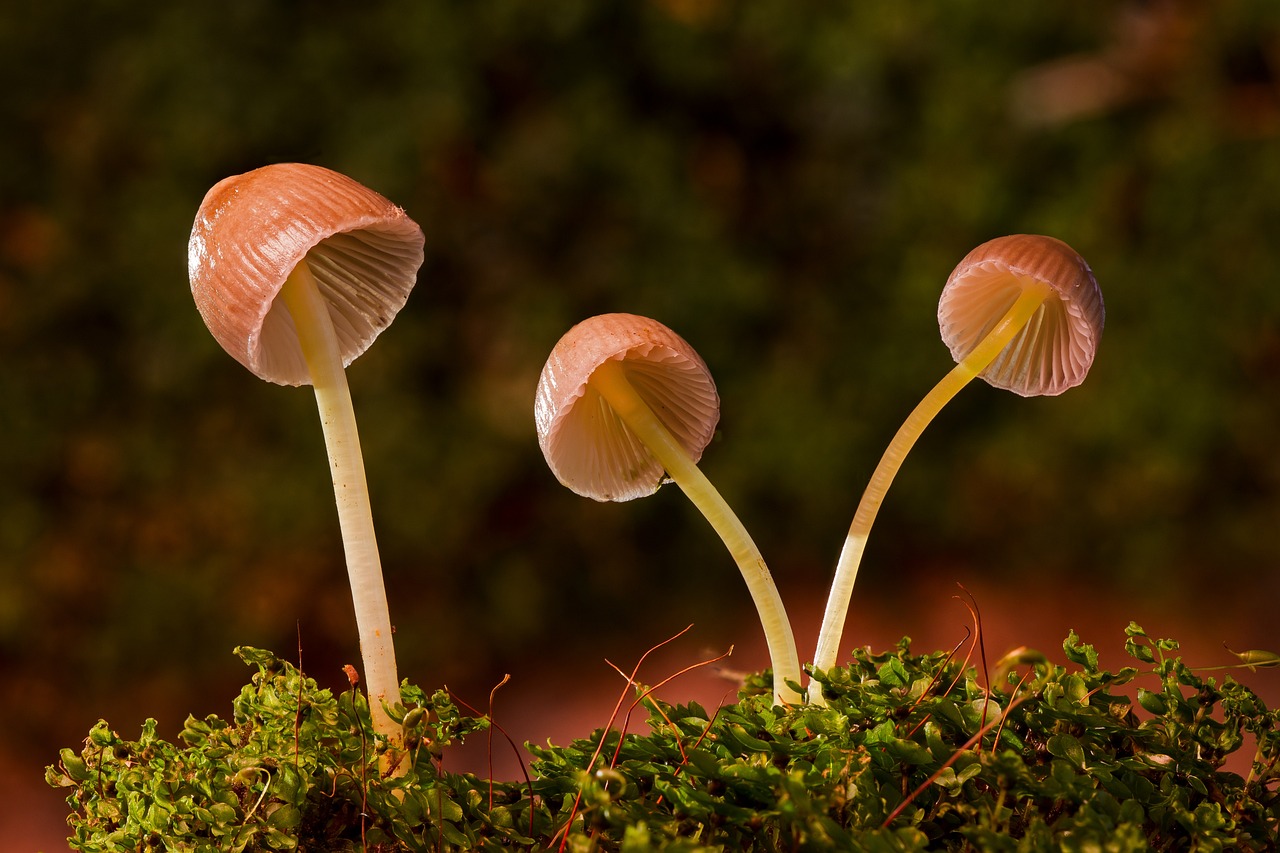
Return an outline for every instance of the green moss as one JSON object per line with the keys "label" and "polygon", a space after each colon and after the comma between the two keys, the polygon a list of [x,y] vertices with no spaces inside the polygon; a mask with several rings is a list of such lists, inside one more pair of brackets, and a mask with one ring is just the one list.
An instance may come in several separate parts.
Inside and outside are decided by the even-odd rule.
{"label": "green moss", "polygon": [[[1274,849],[1280,822],[1280,717],[1239,681],[1201,677],[1175,656],[1177,642],[1149,639],[1139,626],[1129,625],[1127,649],[1138,665],[1111,672],[1098,668],[1096,652],[1073,634],[1064,642],[1069,668],[1030,653],[997,664],[990,693],[980,672],[944,652],[912,655],[907,639],[886,653],[856,652],[850,665],[820,675],[831,707],[771,707],[768,673],[750,677],[735,704],[710,711],[696,704],[668,705],[637,693],[651,724],[647,736],[602,730],[564,747],[535,748],[528,782],[495,782],[441,771],[439,756],[450,743],[489,728],[488,720],[463,715],[447,694],[405,686],[395,715],[408,735],[404,775],[381,777],[366,704],[358,691],[335,695],[271,653],[243,647],[236,652],[258,670],[236,700],[231,720],[189,718],[177,745],[159,739],[150,720],[137,740],[125,740],[100,721],[79,754],[68,748],[46,774],[50,785],[70,789],[72,849],[87,851],[447,850],[594,850],[909,850],[942,849],[1019,850]],[[1223,770],[1227,757],[1246,747],[1255,750],[1246,777]],[[1136,701],[1118,691],[1136,687]]]}

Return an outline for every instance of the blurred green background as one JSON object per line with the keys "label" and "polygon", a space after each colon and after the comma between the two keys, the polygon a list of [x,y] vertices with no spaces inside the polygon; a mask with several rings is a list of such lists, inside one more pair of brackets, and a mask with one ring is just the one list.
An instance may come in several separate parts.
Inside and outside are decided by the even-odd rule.
{"label": "blurred green background", "polygon": [[[171,737],[185,712],[224,714],[246,671],[228,652],[241,642],[291,652],[320,673],[358,658],[319,424],[310,390],[265,385],[226,356],[205,330],[189,296],[184,252],[202,194],[220,178],[275,161],[309,161],[345,172],[404,206],[425,230],[427,259],[407,309],[350,371],[404,674],[423,684],[469,685],[479,697],[502,675],[579,668],[650,645],[692,622],[709,644],[757,641],[747,594],[719,543],[674,488],[629,505],[596,505],[558,486],[533,438],[532,392],[549,349],[572,324],[596,312],[627,311],[657,317],[696,346],[720,384],[724,416],[703,465],[758,540],[787,602],[819,602],[862,487],[899,421],[951,365],[936,329],[936,301],[949,270],[972,246],[1003,233],[1051,233],[1091,261],[1109,309],[1101,352],[1087,383],[1059,398],[1026,400],[981,385],[966,389],[924,436],[895,484],[872,537],[854,605],[908,634],[923,595],[948,600],[957,581],[1007,590],[1034,624],[1038,606],[1068,590],[1082,611],[1151,608],[1274,647],[1280,559],[1280,5],[1266,0],[1033,3],[834,3],[721,0],[151,4],[49,0],[0,15],[0,376],[0,749],[13,789],[40,789],[40,768],[105,715],[125,733],[162,711]],[[818,628],[812,617],[795,628],[805,658]],[[58,813],[61,794],[36,794]]]}

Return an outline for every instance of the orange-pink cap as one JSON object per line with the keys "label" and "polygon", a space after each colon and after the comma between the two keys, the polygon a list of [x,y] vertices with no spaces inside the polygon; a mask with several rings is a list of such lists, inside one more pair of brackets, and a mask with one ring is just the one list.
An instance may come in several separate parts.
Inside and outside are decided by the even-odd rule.
{"label": "orange-pink cap", "polygon": [[631,385],[695,463],[712,438],[719,416],[719,398],[708,368],[692,347],[672,330],[653,320],[630,314],[608,314],[590,318],[573,327],[555,346],[540,376],[535,399],[535,418],[538,440],[548,464],[561,483],[581,495],[602,501],[625,501],[654,493],[663,482],[664,468],[588,383],[594,370],[608,359],[620,360]]}
{"label": "orange-pink cap", "polygon": [[278,163],[222,180],[207,193],[197,213],[189,243],[188,266],[193,298],[207,326],[226,351],[259,377],[282,385],[310,384],[310,376],[289,311],[275,299],[287,277],[304,257],[329,308],[346,366],[365,351],[405,304],[424,257],[422,230],[404,211],[376,192],[339,173],[314,165]]}
{"label": "orange-pink cap", "polygon": [[1051,237],[1035,235],[1013,235],[990,240],[971,251],[950,274],[939,303],[938,314],[941,335],[958,364],[981,342],[1015,302],[1025,285],[1036,280],[1048,285],[1052,292],[1026,325],[980,375],[991,385],[1025,396],[1056,395],[1081,383],[1093,362],[1103,329],[1105,313],[1102,295],[1088,263],[1066,243]]}

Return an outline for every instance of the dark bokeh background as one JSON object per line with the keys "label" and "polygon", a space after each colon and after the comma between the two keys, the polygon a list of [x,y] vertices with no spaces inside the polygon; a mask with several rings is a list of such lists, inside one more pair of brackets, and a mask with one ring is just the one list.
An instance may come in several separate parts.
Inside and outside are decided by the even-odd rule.
{"label": "dark bokeh background", "polygon": [[348,173],[404,206],[428,235],[419,287],[394,325],[351,370],[404,676],[484,696],[503,673],[569,707],[606,669],[694,622],[685,661],[736,642],[743,669],[764,665],[747,594],[719,543],[673,488],[631,505],[598,505],[563,490],[545,468],[532,433],[532,392],[547,352],[570,325],[596,312],[629,311],[660,318],[697,347],[720,383],[724,417],[704,465],[768,555],[807,657],[825,584],[864,482],[900,420],[950,365],[933,314],[946,273],[973,245],[1005,232],[1053,233],[1090,259],[1108,302],[1103,348],[1087,384],[1057,399],[1024,400],[983,386],[968,388],[928,431],[894,486],[871,541],[853,610],[883,635],[850,624],[846,646],[912,634],[951,643],[968,617],[949,599],[962,581],[1015,642],[1044,628],[1097,626],[1114,648],[1126,619],[1142,614],[1238,647],[1280,644],[1274,620],[1280,568],[1280,5],[1266,0],[1032,4],[832,4],[778,0],[150,4],[53,0],[5,12],[0,28],[0,406],[0,833],[5,849],[55,848],[65,810],[40,771],[102,715],[126,733],[153,714],[172,737],[186,712],[225,714],[246,671],[228,652],[241,643],[294,652],[325,681],[358,656],[320,432],[310,391],[262,384],[223,353],[204,329],[188,294],[184,251],[195,207],[217,179],[273,161],[310,161]]}

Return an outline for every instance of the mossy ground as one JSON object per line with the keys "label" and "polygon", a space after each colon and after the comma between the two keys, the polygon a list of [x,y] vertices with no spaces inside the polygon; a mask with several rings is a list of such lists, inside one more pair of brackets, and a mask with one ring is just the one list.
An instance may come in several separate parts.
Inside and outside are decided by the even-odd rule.
{"label": "mossy ground", "polygon": [[[1177,642],[1153,639],[1131,624],[1126,648],[1136,664],[1112,673],[1099,668],[1096,651],[1073,634],[1063,643],[1069,667],[1027,651],[999,662],[988,672],[947,652],[912,654],[907,639],[885,653],[856,652],[849,666],[821,674],[830,706],[772,707],[766,675],[749,678],[735,703],[716,709],[657,702],[638,684],[634,706],[648,713],[649,733],[620,735],[612,726],[563,747],[535,748],[527,780],[502,783],[442,770],[441,752],[456,740],[488,731],[489,720],[462,713],[447,693],[405,686],[398,714],[406,739],[400,774],[380,774],[380,746],[370,734],[367,704],[358,690],[336,695],[270,652],[242,647],[238,654],[257,671],[235,701],[231,720],[189,718],[177,744],[160,739],[151,720],[136,740],[126,740],[102,721],[92,729],[81,752],[67,749],[47,774],[49,784],[69,789],[71,848],[86,851],[172,850],[177,851],[700,850],[1275,850],[1280,823],[1280,715],[1230,675],[1219,679],[1192,672],[1176,655]],[[1246,776],[1224,770],[1229,755],[1251,749]],[[1257,655],[1244,663],[1273,665],[1274,656]]]}

